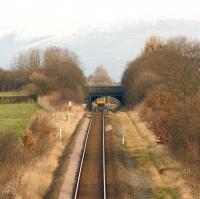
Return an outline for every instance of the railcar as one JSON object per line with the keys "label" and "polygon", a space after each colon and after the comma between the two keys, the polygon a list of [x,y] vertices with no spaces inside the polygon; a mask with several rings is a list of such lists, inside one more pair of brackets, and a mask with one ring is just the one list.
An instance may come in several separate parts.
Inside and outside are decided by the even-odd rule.
{"label": "railcar", "polygon": [[104,107],[106,102],[105,103],[105,98],[100,98],[96,100],[96,102],[97,106],[102,107]]}

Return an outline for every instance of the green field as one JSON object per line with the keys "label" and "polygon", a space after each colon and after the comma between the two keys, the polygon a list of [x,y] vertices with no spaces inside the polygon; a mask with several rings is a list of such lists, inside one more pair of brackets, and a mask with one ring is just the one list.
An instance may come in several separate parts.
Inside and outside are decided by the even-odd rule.
{"label": "green field", "polygon": [[17,134],[17,136],[22,136],[26,131],[27,126],[33,113],[40,108],[38,104],[0,104],[0,132],[13,132]]}

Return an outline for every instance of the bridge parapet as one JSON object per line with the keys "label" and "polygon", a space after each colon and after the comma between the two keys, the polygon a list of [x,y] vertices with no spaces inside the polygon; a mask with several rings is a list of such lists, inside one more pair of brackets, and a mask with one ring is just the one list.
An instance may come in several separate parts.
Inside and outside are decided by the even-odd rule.
{"label": "bridge parapet", "polygon": [[87,87],[88,93],[108,93],[106,92],[111,93],[122,93],[123,91],[121,86],[89,86],[91,87]]}

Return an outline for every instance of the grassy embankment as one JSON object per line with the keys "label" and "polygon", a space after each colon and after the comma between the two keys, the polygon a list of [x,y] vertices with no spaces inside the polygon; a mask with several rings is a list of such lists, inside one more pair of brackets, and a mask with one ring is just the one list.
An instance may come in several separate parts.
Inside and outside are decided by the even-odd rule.
{"label": "grassy embankment", "polygon": [[[3,132],[12,132],[17,134],[17,136],[21,136],[25,133],[26,129],[31,117],[40,107],[38,104],[34,103],[28,104],[22,103],[20,104],[0,104],[0,133]],[[20,92],[0,92],[0,97],[3,96],[20,96],[25,94],[21,92]]]}
{"label": "grassy embankment", "polygon": [[[6,166],[7,170],[3,170],[1,169],[0,176],[5,175],[5,179],[0,179],[0,187],[3,186],[0,192],[0,198],[5,198],[8,194],[15,196],[19,199],[26,198],[42,199],[47,192],[52,182],[57,167],[58,167],[60,159],[66,146],[67,146],[76,127],[84,113],[81,106],[73,106],[71,111],[66,110],[66,106],[64,106],[58,110],[46,111],[44,110],[34,114],[40,107],[36,104],[0,104],[0,132],[12,132],[16,134],[20,137],[26,132],[26,129],[30,122],[32,122],[32,129],[34,126],[34,134],[29,141],[33,141],[33,148],[29,152],[27,157],[25,157],[22,162],[20,158],[14,159],[16,167],[15,172],[17,177],[10,176],[11,172],[8,170],[14,168],[12,162],[6,161],[1,166]],[[58,133],[60,128],[62,128],[62,140],[59,139]],[[24,154],[18,152],[19,156]],[[23,147],[19,150],[23,152]],[[30,121],[31,116],[34,118]],[[10,181],[6,181],[8,177]],[[39,136],[33,136],[35,135],[41,135]]]}
{"label": "grassy embankment", "polygon": [[152,195],[152,199],[162,199],[166,198],[173,199],[180,199],[181,197],[178,192],[177,187],[174,183],[171,183],[176,179],[166,180],[166,175],[161,175],[159,171],[165,168],[174,167],[174,165],[167,165],[163,163],[163,162],[157,154],[157,151],[154,136],[146,128],[143,122],[139,121],[135,115],[131,114],[127,114],[124,112],[119,112],[116,114],[116,118],[121,130],[126,132],[125,135],[125,144],[127,152],[129,156],[134,158],[136,162],[136,168],[137,172],[142,173],[149,173],[151,176],[151,186],[150,184]]}

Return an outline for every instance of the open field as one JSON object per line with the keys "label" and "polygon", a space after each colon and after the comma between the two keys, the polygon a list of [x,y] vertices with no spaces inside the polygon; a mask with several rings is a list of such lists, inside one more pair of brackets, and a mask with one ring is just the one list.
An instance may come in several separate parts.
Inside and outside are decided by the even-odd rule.
{"label": "open field", "polygon": [[24,134],[26,130],[27,125],[33,113],[40,108],[38,104],[33,104],[0,104],[0,132],[13,132],[17,134],[17,136],[20,136]]}

